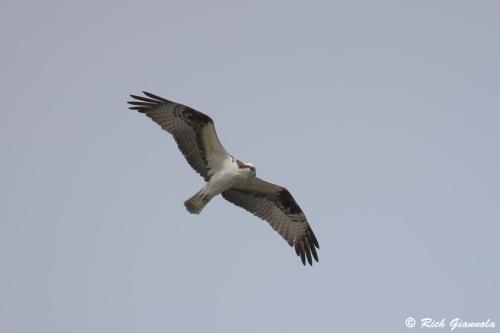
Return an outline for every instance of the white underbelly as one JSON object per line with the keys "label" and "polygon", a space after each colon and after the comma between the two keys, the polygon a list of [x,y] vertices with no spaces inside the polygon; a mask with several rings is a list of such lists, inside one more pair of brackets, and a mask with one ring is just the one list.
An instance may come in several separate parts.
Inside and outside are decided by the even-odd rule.
{"label": "white underbelly", "polygon": [[215,196],[228,189],[246,180],[247,176],[237,170],[232,169],[228,170],[223,170],[216,173],[212,176],[206,186],[207,192],[210,196]]}

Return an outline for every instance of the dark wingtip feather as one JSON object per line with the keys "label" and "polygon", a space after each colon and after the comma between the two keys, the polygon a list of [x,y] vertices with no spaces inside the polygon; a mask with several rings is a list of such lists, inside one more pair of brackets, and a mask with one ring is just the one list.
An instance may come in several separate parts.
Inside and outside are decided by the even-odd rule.
{"label": "dark wingtip feather", "polygon": [[307,259],[307,260],[310,266],[311,265],[312,267],[312,259],[311,254],[309,250],[306,250],[305,252]]}
{"label": "dark wingtip feather", "polygon": [[136,106],[132,106],[134,107],[129,107],[130,110],[135,110],[141,113],[147,113],[147,109],[143,108],[145,107]]}
{"label": "dark wingtip feather", "polygon": [[135,100],[129,101],[126,102],[130,105],[133,105],[133,107],[129,107],[129,109],[138,111],[142,113],[146,113],[162,103],[166,100],[158,96],[148,93],[144,93],[150,98],[132,94],[128,95]]}
{"label": "dark wingtip feather", "polygon": [[310,246],[307,241],[307,239],[305,239],[305,249],[304,251],[307,258],[308,263],[312,266],[312,259],[311,255]]}
{"label": "dark wingtip feather", "polygon": [[168,100],[164,98],[154,94],[144,91],[143,92],[144,94],[149,97],[153,99],[154,99],[165,102],[169,102]]}
{"label": "dark wingtip feather", "polygon": [[128,101],[127,103],[132,105],[149,106],[153,106],[156,104],[140,101]]}
{"label": "dark wingtip feather", "polygon": [[298,241],[296,245],[296,249],[297,255],[300,255],[301,260],[304,266],[305,264],[305,252],[304,245],[303,241]]}
{"label": "dark wingtip feather", "polygon": [[141,96],[135,95],[131,95],[129,96],[139,101],[142,101],[153,104],[158,104],[158,100],[153,99]]}
{"label": "dark wingtip feather", "polygon": [[314,246],[312,246],[310,247],[312,255],[317,263],[318,262],[319,262],[318,256],[316,250]]}
{"label": "dark wingtip feather", "polygon": [[308,235],[312,241],[315,247],[319,249],[320,247],[318,242],[311,228],[309,228],[307,234],[308,232]]}

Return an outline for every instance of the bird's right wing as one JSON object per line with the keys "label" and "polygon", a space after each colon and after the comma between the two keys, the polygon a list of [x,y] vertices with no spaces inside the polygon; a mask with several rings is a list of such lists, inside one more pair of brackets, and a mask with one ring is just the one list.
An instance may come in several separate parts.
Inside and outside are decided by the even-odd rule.
{"label": "bird's right wing", "polygon": [[230,157],[218,139],[213,120],[208,116],[187,106],[171,101],[147,92],[143,92],[146,97],[133,95],[129,95],[135,100],[127,102],[132,105],[129,109],[133,109],[145,114],[165,130],[172,134],[179,148],[192,168],[200,174],[207,181],[224,160]]}

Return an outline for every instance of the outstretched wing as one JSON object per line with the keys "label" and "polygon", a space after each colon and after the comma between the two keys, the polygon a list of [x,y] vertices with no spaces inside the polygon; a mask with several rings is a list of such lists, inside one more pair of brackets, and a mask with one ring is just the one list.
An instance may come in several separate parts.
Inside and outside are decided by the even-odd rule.
{"label": "outstretched wing", "polygon": [[171,101],[147,92],[142,92],[148,97],[130,95],[134,100],[127,103],[133,106],[128,108],[145,114],[165,130],[172,134],[179,148],[192,168],[197,171],[207,182],[223,160],[229,156],[219,140],[214,125],[213,120],[208,116],[187,106]]}
{"label": "outstretched wing", "polygon": [[318,262],[318,256],[316,250],[319,246],[318,242],[303,212],[290,193],[286,188],[267,182],[259,178],[255,177],[250,182],[243,186],[234,187],[223,192],[222,196],[231,203],[243,208],[251,213],[268,222],[287,241],[290,246],[294,247],[297,255],[301,257],[302,263],[306,264],[306,257],[309,264],[312,265],[312,257]]}

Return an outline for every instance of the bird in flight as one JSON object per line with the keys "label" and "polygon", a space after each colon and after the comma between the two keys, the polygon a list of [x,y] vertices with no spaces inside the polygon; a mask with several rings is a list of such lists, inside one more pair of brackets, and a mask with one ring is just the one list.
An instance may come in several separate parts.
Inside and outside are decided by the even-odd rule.
{"label": "bird in flight", "polygon": [[173,136],[180,150],[192,168],[202,176],[206,182],[205,186],[184,203],[190,213],[199,214],[211,199],[220,193],[224,199],[246,210],[269,223],[294,249],[304,265],[313,263],[312,259],[318,261],[317,249],[319,244],[302,210],[287,189],[256,177],[256,170],[253,164],[240,161],[227,152],[218,139],[213,120],[208,116],[192,108],[166,99],[144,91],[144,96],[130,95],[134,100],[128,102],[129,108],[145,114]]}

